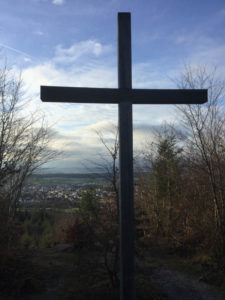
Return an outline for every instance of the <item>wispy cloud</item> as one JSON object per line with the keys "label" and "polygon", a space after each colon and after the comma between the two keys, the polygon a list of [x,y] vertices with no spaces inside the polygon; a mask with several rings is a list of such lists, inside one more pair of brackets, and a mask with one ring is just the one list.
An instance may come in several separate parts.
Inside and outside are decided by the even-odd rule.
{"label": "wispy cloud", "polygon": [[52,3],[56,5],[60,5],[64,4],[65,0],[53,0]]}
{"label": "wispy cloud", "polygon": [[31,62],[32,61],[31,58],[27,57],[24,57],[24,61],[27,62]]}
{"label": "wispy cloud", "polygon": [[43,31],[39,30],[36,30],[35,32],[34,30],[34,34],[39,36],[43,36],[44,35]]}
{"label": "wispy cloud", "polygon": [[17,53],[22,55],[30,59],[30,61],[33,57],[30,55],[20,50],[5,44],[0,43],[0,47],[4,48]]}
{"label": "wispy cloud", "polygon": [[184,48],[187,55],[187,60],[193,63],[200,63],[208,65],[224,65],[222,64],[225,48],[225,42],[205,34],[200,31],[195,32],[176,36],[174,42]]}
{"label": "wispy cloud", "polygon": [[109,45],[104,45],[94,40],[85,40],[87,41],[83,41],[76,43],[75,43],[68,48],[61,47],[63,46],[59,44],[56,48],[54,60],[56,62],[65,63],[69,63],[77,61],[78,59],[87,55],[92,55],[96,57],[98,57],[110,51],[111,51],[112,47]]}

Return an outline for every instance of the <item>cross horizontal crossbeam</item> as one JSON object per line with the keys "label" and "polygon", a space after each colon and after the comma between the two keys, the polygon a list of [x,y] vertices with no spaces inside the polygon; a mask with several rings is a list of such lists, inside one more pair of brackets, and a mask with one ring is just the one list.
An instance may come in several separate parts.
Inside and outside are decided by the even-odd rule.
{"label": "cross horizontal crossbeam", "polygon": [[190,90],[186,89],[143,89],[109,88],[94,88],[72,87],[46,86],[41,86],[41,97],[42,101],[53,102],[85,103],[102,103],[117,104],[123,102],[130,102],[134,104],[204,104],[207,100],[207,90],[201,89]]}

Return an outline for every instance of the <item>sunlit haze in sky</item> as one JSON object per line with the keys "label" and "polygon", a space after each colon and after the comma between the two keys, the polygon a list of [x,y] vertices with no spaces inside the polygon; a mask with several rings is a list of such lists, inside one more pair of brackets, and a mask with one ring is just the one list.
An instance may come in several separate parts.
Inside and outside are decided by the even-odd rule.
{"label": "sunlit haze in sky", "polygon": [[[89,159],[96,159],[99,152],[104,151],[94,131],[106,129],[117,122],[117,105],[73,104],[42,103],[40,99],[40,85],[58,85],[84,87],[117,87],[117,12],[131,12],[132,36],[133,88],[172,88],[176,87],[171,79],[176,78],[182,70],[185,64],[204,64],[210,67],[216,65],[221,76],[225,76],[225,0],[219,0],[109,0],[0,0],[0,48],[2,61],[6,58],[9,65],[22,74],[25,97],[32,99],[32,108],[44,112],[49,125],[56,131],[55,139],[53,147],[64,151],[63,157],[47,165],[50,172],[78,172],[85,171],[83,165]],[[133,109],[134,127],[134,150],[140,149],[150,135],[151,128],[156,127],[165,122],[172,122],[179,127],[179,119],[173,106],[135,105]]]}

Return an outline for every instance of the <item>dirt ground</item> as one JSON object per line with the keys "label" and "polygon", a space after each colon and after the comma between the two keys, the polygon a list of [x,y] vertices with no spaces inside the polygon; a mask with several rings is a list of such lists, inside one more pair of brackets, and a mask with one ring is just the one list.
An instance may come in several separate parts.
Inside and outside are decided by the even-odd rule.
{"label": "dirt ground", "polygon": [[[107,279],[107,275],[103,267],[99,267],[99,263],[95,263],[96,261],[100,262],[101,258],[84,251],[83,253],[75,252],[70,244],[63,244],[47,249],[34,250],[27,258],[28,265],[31,266],[29,272],[23,272],[24,279],[21,279],[20,287],[22,291],[20,294],[8,296],[3,295],[0,299],[37,300],[62,300],[70,299],[83,300],[100,299],[114,300],[119,299],[119,290],[113,292]],[[157,259],[153,257],[151,258],[142,257],[137,259],[137,300],[147,299],[160,300],[164,299],[179,300],[221,300],[225,298],[221,291],[217,290],[184,271],[182,271],[182,266],[180,266],[179,271],[171,268],[167,258],[161,258],[159,254]],[[173,266],[176,262],[173,257]],[[177,265],[181,263],[177,259]]]}
{"label": "dirt ground", "polygon": [[179,272],[168,270],[161,268],[159,268],[152,271],[152,278],[155,283],[160,287],[165,294],[168,300],[193,300],[191,299],[200,300],[220,300],[225,299],[225,297],[219,294],[219,292],[213,291],[207,284],[194,280],[190,278],[186,275]]}

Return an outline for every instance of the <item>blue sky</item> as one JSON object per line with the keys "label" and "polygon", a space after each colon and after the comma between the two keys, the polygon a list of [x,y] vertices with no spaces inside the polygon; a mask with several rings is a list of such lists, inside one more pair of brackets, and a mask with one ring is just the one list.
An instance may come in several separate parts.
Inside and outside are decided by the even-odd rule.
{"label": "blue sky", "polygon": [[[225,75],[224,55],[225,51],[225,0],[204,1],[200,0],[148,0],[91,0],[0,0],[0,46],[2,57],[6,57],[9,64],[17,71],[22,71],[25,95],[32,100],[32,107],[45,113],[48,121],[57,133],[53,147],[64,150],[65,155],[63,159],[49,165],[49,167],[57,169],[78,171],[82,169],[82,163],[88,158],[101,151],[98,140],[93,130],[102,130],[117,122],[117,106],[113,105],[51,104],[41,103],[39,93],[40,84],[76,86],[117,87],[117,15],[119,11],[131,12],[132,20],[132,50],[133,72],[133,87],[140,88],[169,88],[174,86],[170,78],[176,77],[182,69],[185,63],[192,64],[204,64],[210,67],[217,64],[221,77]],[[135,148],[141,146],[148,137],[149,131],[145,129],[160,125],[163,121],[171,122],[177,122],[173,107],[163,106],[134,106],[134,138]]]}

